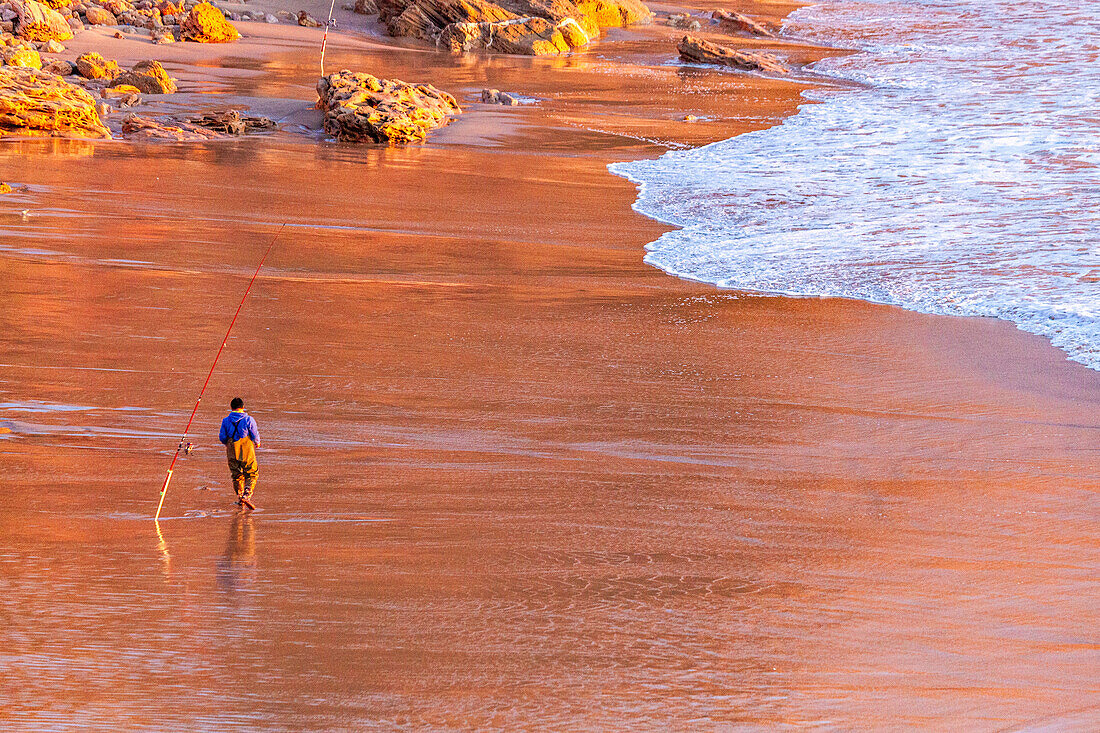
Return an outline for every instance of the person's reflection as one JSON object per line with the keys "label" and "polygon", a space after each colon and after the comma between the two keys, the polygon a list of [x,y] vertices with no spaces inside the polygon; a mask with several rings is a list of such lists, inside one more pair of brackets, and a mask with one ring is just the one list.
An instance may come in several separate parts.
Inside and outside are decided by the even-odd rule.
{"label": "person's reflection", "polygon": [[226,550],[217,563],[217,583],[226,592],[233,592],[241,589],[253,578],[256,566],[255,551],[255,542],[253,521],[250,513],[241,511],[235,515],[231,524]]}

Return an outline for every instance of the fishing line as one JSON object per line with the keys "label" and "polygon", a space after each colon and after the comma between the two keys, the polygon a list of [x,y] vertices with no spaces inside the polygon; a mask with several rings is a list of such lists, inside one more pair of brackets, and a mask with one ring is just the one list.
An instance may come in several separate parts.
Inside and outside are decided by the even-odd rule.
{"label": "fishing line", "polygon": [[[185,451],[185,440],[188,434],[204,394],[210,381],[221,355],[225,348],[231,333],[251,289],[263,265],[286,225],[285,221],[272,239],[258,265],[244,293],[210,369],[186,426],[164,480],[154,521],[159,521],[159,517],[167,489],[180,453]],[[190,445],[185,452],[190,453]]]}

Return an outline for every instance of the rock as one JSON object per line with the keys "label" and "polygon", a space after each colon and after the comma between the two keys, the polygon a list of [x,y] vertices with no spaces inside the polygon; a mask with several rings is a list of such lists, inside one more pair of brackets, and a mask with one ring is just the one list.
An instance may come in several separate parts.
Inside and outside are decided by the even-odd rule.
{"label": "rock", "polygon": [[790,71],[775,57],[768,54],[740,51],[708,42],[697,37],[685,35],[678,45],[680,56],[688,62],[716,64],[745,70],[760,71],[782,74],[786,74]]}
{"label": "rock", "polygon": [[36,41],[66,41],[73,37],[72,29],[65,18],[56,11],[34,0],[25,0],[15,7],[18,17],[16,24],[17,35],[27,40]]}
{"label": "rock", "polygon": [[240,36],[239,32],[225,18],[221,11],[211,4],[203,2],[194,6],[184,19],[180,25],[182,40],[206,43],[223,43],[236,41]]}
{"label": "rock", "polygon": [[59,54],[65,51],[65,46],[55,40],[50,40],[45,43],[41,50],[47,53],[55,54]]}
{"label": "rock", "polygon": [[111,133],[103,124],[97,112],[95,99],[87,92],[50,73],[32,69],[5,66],[0,69],[0,130],[12,134],[38,136],[109,138]]}
{"label": "rock", "polygon": [[591,19],[601,28],[606,27],[625,27],[631,25],[652,23],[653,14],[645,4],[639,0],[580,0],[575,4],[582,14]]}
{"label": "rock", "polygon": [[701,29],[701,22],[687,13],[672,14],[668,20],[668,24],[673,27],[690,30],[697,30]]}
{"label": "rock", "polygon": [[308,27],[318,27],[322,26],[322,23],[318,21],[306,11],[302,10],[297,14],[297,18],[296,20],[299,26]]}
{"label": "rock", "polygon": [[519,99],[514,95],[494,89],[484,89],[481,94],[481,100],[483,103],[496,104],[507,106],[514,106],[519,104]]}
{"label": "rock", "polygon": [[391,36],[420,38],[456,52],[483,49],[509,53],[535,55],[562,53],[586,45],[597,36],[600,27],[652,22],[652,12],[639,0],[585,0],[575,3],[571,0],[435,0],[374,0]]}
{"label": "rock", "polygon": [[319,106],[324,112],[324,130],[338,140],[354,142],[371,141],[395,145],[423,140],[429,130],[448,124],[452,116],[462,112],[453,96],[432,86],[410,84],[397,80],[380,79],[368,74],[344,70],[321,78],[318,83]]}
{"label": "rock", "polygon": [[411,36],[420,37],[426,40],[434,40],[443,28],[452,23],[480,23],[519,19],[520,16],[486,0],[417,0],[405,6],[397,5],[389,0],[379,4],[381,20],[386,23],[390,34],[394,36]]}
{"label": "rock", "polygon": [[353,11],[358,14],[369,15],[375,14],[379,12],[379,8],[375,0],[355,0]]}
{"label": "rock", "polygon": [[74,67],[72,63],[68,61],[60,59],[51,59],[42,65],[43,70],[61,76],[68,76],[74,74]]}
{"label": "rock", "polygon": [[187,119],[188,123],[209,129],[229,135],[239,135],[248,131],[257,130],[273,129],[277,126],[275,122],[266,117],[241,115],[237,110],[226,110],[228,111],[211,112]]}
{"label": "rock", "polygon": [[122,72],[116,61],[104,59],[100,54],[93,52],[87,52],[77,58],[76,63],[77,72],[83,77],[89,79],[114,79]]}
{"label": "rock", "polygon": [[142,99],[139,88],[129,85],[120,85],[119,87],[109,88],[105,88],[100,91],[101,98],[118,100],[120,108],[128,108],[140,103]]}
{"label": "rock", "polygon": [[18,18],[18,14],[13,8],[9,6],[10,7],[3,7],[0,11],[0,21],[13,21]]}
{"label": "rock", "polygon": [[135,11],[135,6],[128,0],[97,0],[98,4],[117,16]]}
{"label": "rock", "polygon": [[170,78],[160,63],[152,60],[144,60],[135,65],[131,71],[122,73],[113,79],[110,86],[115,87],[126,85],[134,87],[146,94],[172,94],[178,90],[174,80]]}
{"label": "rock", "polygon": [[688,114],[683,117],[683,121],[687,123],[694,123],[700,119],[695,115]]}
{"label": "rock", "polygon": [[168,44],[175,43],[176,39],[172,32],[166,29],[160,29],[155,31],[154,31],[151,38],[154,44]]}
{"label": "rock", "polygon": [[132,85],[121,84],[117,86],[104,88],[100,90],[100,97],[104,99],[115,99],[140,93],[140,89]]}
{"label": "rock", "polygon": [[122,132],[128,139],[147,140],[188,141],[203,141],[222,137],[218,133],[187,123],[167,124],[159,122],[130,113],[122,122]]}
{"label": "rock", "polygon": [[278,19],[282,21],[289,22],[297,23],[297,17],[293,14],[288,11],[284,10],[278,10],[275,14]]}
{"label": "rock", "polygon": [[276,24],[280,22],[276,16],[272,14],[266,14],[264,17],[264,22],[271,24]]}
{"label": "rock", "polygon": [[584,45],[589,41],[598,37],[599,33],[599,27],[595,20],[583,14],[572,0],[495,0],[501,7],[521,17],[540,17],[551,21],[559,27],[564,20],[571,19],[575,21],[585,33],[587,39],[584,44],[572,44],[573,46]]}
{"label": "rock", "polygon": [[712,19],[718,22],[721,28],[738,32],[747,32],[754,35],[769,37],[776,37],[770,29],[746,16],[732,11],[717,10],[712,13]]}
{"label": "rock", "polygon": [[111,12],[100,6],[93,5],[89,6],[85,14],[85,20],[88,25],[118,25],[118,20]]}
{"label": "rock", "polygon": [[4,47],[0,53],[3,63],[0,65],[7,66],[40,69],[42,68],[42,60],[38,51],[32,48],[24,46]]}
{"label": "rock", "polygon": [[41,0],[42,4],[59,11],[66,10],[72,5],[72,0]]}
{"label": "rock", "polygon": [[169,0],[162,0],[155,5],[155,6],[162,16],[180,16],[184,15],[184,3],[181,1],[174,4]]}
{"label": "rock", "polygon": [[69,25],[71,30],[74,34],[82,32],[84,29],[84,25],[78,17],[74,15],[68,18],[67,21]]}
{"label": "rock", "polygon": [[[545,18],[528,17],[499,22],[473,23],[453,23],[444,28],[438,37],[437,46],[456,52],[484,49],[506,53],[538,56],[564,53],[577,46],[582,46],[588,42],[588,37],[574,19],[563,20],[561,29]],[[563,28],[570,34],[567,38]]]}

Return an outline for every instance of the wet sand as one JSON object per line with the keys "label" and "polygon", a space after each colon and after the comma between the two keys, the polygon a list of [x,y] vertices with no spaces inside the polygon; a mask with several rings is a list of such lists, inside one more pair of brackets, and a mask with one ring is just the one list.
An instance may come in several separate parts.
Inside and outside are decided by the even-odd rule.
{"label": "wet sand", "polygon": [[[0,202],[0,429],[0,608],[0,722],[8,729],[360,730],[365,729],[1010,729],[1015,726],[1096,727],[1096,454],[1100,379],[1045,343],[1002,322],[924,316],[860,302],[751,296],[680,282],[642,264],[642,247],[664,228],[632,212],[633,186],[605,171],[608,162],[661,154],[662,144],[697,144],[774,123],[796,108],[798,84],[674,67],[641,40],[657,30],[613,33],[587,56],[555,61],[498,58],[477,65],[414,51],[337,50],[333,64],[434,83],[468,100],[489,85],[543,99],[513,110],[475,106],[426,145],[397,151],[319,143],[289,133],[219,144],[159,145],[33,141],[0,147],[0,171],[32,190]],[[294,101],[311,99],[315,58],[303,47],[258,61],[210,60],[201,74],[227,97],[311,119]],[[256,514],[233,512],[223,454],[214,437],[226,402],[243,395],[264,437]],[[158,532],[151,521],[159,485],[214,352],[257,259],[284,219],[289,225],[258,282],[195,422],[196,452],[178,466]],[[689,112],[718,118],[695,126],[676,121]]]}

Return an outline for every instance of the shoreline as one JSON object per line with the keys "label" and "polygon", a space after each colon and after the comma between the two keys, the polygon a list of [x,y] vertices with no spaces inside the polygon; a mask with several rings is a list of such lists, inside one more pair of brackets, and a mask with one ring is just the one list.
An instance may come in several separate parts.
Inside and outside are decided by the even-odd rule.
{"label": "shoreline", "polygon": [[[0,147],[0,166],[35,160],[30,196],[0,201],[3,322],[0,428],[0,472],[10,483],[0,518],[0,613],[16,691],[7,712],[16,731],[78,718],[90,727],[145,727],[151,697],[162,701],[157,725],[242,730],[374,728],[941,727],[949,722],[987,731],[1057,716],[1091,701],[1096,656],[1081,636],[1097,615],[1086,585],[1093,549],[1090,515],[1100,383],[1092,372],[1006,322],[931,316],[863,302],[747,295],[684,281],[643,263],[641,246],[668,228],[633,211],[635,186],[607,170],[608,162],[660,154],[665,147],[616,134],[691,144],[774,123],[802,103],[795,83],[621,60],[663,58],[628,32],[615,32],[578,59],[461,58],[387,48],[329,46],[331,64],[434,85],[467,100],[486,86],[540,98],[540,105],[501,109],[476,104],[421,146],[397,149],[309,143],[293,134],[218,144],[74,145],[25,140]],[[225,327],[224,301],[248,280],[258,249],[284,217],[293,232],[262,272],[196,423],[197,450],[176,471],[159,537],[149,522],[177,429]],[[264,435],[257,514],[241,518],[228,509],[224,457],[210,439],[227,397],[242,392]],[[279,89],[283,101],[310,93],[314,57],[302,49],[202,70],[227,103]],[[716,121],[688,124],[676,117],[711,110]]]}

